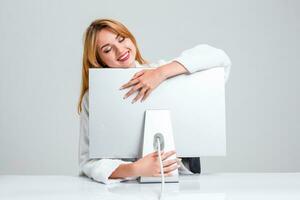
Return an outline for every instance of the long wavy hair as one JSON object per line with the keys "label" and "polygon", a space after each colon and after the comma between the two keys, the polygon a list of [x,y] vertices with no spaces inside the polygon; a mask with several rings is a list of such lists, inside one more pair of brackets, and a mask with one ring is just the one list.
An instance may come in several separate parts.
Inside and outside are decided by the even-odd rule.
{"label": "long wavy hair", "polygon": [[119,34],[123,37],[131,39],[136,48],[136,56],[135,60],[141,64],[146,64],[147,61],[143,59],[137,45],[136,39],[128,29],[121,23],[115,20],[109,19],[98,19],[93,21],[87,29],[84,35],[84,41],[83,57],[82,66],[82,75],[81,88],[78,105],[77,110],[79,115],[82,110],[82,105],[81,107],[83,97],[85,93],[89,88],[89,68],[102,68],[106,66],[104,62],[101,59],[97,51],[96,40],[96,35],[100,30],[104,28],[108,28],[115,33]]}

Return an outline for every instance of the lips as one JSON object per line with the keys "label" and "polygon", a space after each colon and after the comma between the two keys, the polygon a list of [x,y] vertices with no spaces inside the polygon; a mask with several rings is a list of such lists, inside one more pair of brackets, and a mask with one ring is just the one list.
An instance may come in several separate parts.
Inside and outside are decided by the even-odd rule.
{"label": "lips", "polygon": [[129,51],[126,52],[119,57],[118,60],[119,61],[123,62],[127,60],[128,59],[130,55]]}

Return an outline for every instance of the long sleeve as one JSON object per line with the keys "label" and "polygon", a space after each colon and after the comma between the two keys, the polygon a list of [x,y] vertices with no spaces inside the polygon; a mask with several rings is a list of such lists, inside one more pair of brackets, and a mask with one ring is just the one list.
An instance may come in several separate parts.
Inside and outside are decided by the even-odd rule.
{"label": "long sleeve", "polygon": [[80,127],[79,150],[79,163],[80,175],[85,175],[94,180],[106,184],[113,183],[131,179],[132,178],[122,179],[109,179],[109,177],[116,168],[121,164],[126,163],[131,163],[118,159],[90,159],[89,156],[89,113],[88,92],[86,92],[83,98],[82,105],[82,110],[80,114]]}
{"label": "long sleeve", "polygon": [[175,61],[183,65],[190,74],[193,73],[200,71],[205,70],[211,69],[217,67],[223,67],[224,69],[224,77],[225,83],[227,82],[229,77],[231,66],[231,61],[227,54],[222,50],[208,45],[206,44],[199,44],[192,48],[188,49],[184,51],[177,57],[173,59],[167,61],[163,60],[159,60],[157,63],[153,63],[143,66],[136,65],[139,67],[159,67],[159,66],[167,64],[173,61]]}
{"label": "long sleeve", "polygon": [[229,77],[231,65],[231,61],[227,54],[222,50],[205,44],[201,44],[199,45],[198,45],[193,48],[186,50],[181,53],[179,57],[178,57],[172,60],[180,63],[186,68],[189,73],[193,73],[199,71],[205,70],[217,67],[224,67],[224,77],[226,83]]}

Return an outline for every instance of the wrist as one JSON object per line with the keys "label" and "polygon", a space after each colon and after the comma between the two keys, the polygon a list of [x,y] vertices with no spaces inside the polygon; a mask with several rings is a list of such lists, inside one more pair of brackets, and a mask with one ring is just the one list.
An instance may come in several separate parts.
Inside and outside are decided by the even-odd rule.
{"label": "wrist", "polygon": [[138,168],[138,164],[136,160],[134,163],[133,161],[130,165],[130,171],[132,172],[133,176],[139,176]]}
{"label": "wrist", "polygon": [[112,173],[109,178],[114,179],[124,178],[129,177],[134,177],[135,175],[133,168],[132,163],[127,163],[125,164],[120,164],[116,170],[112,172]]}
{"label": "wrist", "polygon": [[158,66],[157,70],[159,74],[162,78],[164,80],[168,79],[169,77],[168,69],[167,65],[163,65],[159,67]]}
{"label": "wrist", "polygon": [[165,79],[167,79],[174,76],[182,74],[187,73],[187,71],[185,67],[181,64],[176,61],[173,61],[173,62],[163,65],[157,68],[159,72],[164,78]]}

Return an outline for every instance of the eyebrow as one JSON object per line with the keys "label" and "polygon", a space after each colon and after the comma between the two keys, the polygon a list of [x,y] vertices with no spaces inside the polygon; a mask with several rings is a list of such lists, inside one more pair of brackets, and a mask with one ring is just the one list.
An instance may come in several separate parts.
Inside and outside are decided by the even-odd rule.
{"label": "eyebrow", "polygon": [[[99,49],[102,49],[110,44],[106,44],[104,45]],[[116,39],[121,35],[119,34],[117,34],[115,38]]]}

